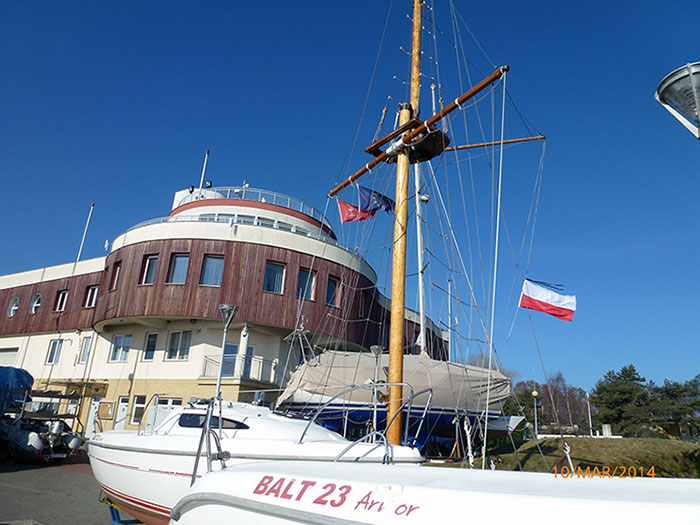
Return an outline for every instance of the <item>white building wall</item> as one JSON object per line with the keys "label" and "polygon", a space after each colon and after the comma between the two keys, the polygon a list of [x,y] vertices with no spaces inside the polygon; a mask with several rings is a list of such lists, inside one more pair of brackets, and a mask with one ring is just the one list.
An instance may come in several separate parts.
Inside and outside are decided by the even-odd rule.
{"label": "white building wall", "polygon": [[12,274],[9,274],[0,276],[0,289],[4,289],[42,282],[65,278],[73,276],[104,271],[105,256],[73,263],[70,263]]}

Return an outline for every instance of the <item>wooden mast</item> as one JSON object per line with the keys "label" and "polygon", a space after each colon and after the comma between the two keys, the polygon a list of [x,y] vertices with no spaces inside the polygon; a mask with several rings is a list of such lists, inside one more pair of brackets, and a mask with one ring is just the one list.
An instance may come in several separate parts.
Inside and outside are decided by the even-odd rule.
{"label": "wooden mast", "polygon": [[[403,383],[403,347],[404,325],[406,244],[408,209],[408,186],[409,164],[408,150],[402,149],[397,156],[396,201],[392,272],[391,306],[389,352],[389,375],[388,379],[390,383]],[[414,116],[418,116],[419,109],[421,57],[422,0],[414,0],[410,97],[410,105],[404,105],[400,111],[400,125],[404,125]],[[393,422],[387,430],[387,439],[390,444],[400,445],[401,441],[402,416],[399,411],[403,396],[403,388],[399,385],[391,385],[389,389],[389,397],[387,409],[387,423],[394,418]]]}
{"label": "wooden mast", "polygon": [[[420,88],[422,9],[421,0],[414,0],[410,103],[400,106],[400,125],[393,133],[397,133],[403,128],[403,134],[385,151],[380,153],[362,168],[330,191],[328,197],[333,197],[360,177],[382,162],[388,162],[396,154],[397,169],[392,277],[389,355],[389,371],[388,382],[393,383],[403,383],[403,350],[405,295],[406,240],[408,212],[408,182],[409,166],[408,149],[414,139],[434,128],[436,123],[497,80],[510,68],[506,65],[502,66],[440,111],[424,122],[418,121]],[[403,389],[401,385],[390,386],[387,407],[387,423],[392,422],[387,429],[386,435],[388,443],[400,446],[402,419],[399,409],[403,401]],[[376,142],[371,146],[377,146]]]}

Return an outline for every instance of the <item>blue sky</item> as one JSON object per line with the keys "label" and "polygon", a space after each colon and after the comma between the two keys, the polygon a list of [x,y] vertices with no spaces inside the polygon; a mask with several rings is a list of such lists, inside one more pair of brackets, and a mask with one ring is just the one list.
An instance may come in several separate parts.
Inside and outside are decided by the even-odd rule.
{"label": "blue sky", "polygon": [[[75,260],[90,202],[96,204],[83,258],[104,255],[103,244],[140,221],[168,214],[174,191],[198,183],[204,149],[212,149],[207,176],[216,185],[249,184],[296,196],[323,210],[327,192],[346,172],[346,159],[361,112],[389,4],[384,2],[76,2],[62,3],[9,1],[0,3],[0,173],[5,187],[0,196],[1,232],[0,275]],[[495,3],[457,2],[458,9],[493,62],[512,66],[507,85],[521,112],[548,138],[542,192],[530,270],[532,278],[565,283],[569,292],[578,295],[579,308],[571,324],[536,313],[532,318],[548,373],[561,370],[570,383],[589,389],[605,372],[633,362],[647,379],[684,381],[700,373],[698,283],[700,214],[698,210],[700,144],[652,99],[659,81],[671,70],[696,60],[698,2],[502,2]],[[381,61],[353,157],[353,170],[366,161],[361,150],[370,140],[388,92],[400,101],[402,88],[391,76],[405,73],[405,58],[398,46],[408,47],[407,5],[395,4]],[[518,369],[521,378],[542,377],[526,316],[519,313],[510,343],[501,351],[505,367]],[[504,202],[528,202],[532,173],[506,158]],[[374,228],[387,227],[387,218],[379,218]],[[342,235],[353,240],[352,229]],[[501,292],[499,300],[513,300]]]}

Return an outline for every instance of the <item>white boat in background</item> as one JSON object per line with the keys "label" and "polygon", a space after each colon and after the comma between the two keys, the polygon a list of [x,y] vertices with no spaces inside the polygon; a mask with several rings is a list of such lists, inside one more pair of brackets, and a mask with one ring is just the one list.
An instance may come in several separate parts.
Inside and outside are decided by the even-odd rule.
{"label": "white boat in background", "polygon": [[248,463],[210,474],[196,483],[191,492],[176,505],[172,512],[172,525],[243,523],[247,525],[300,523],[326,525],[389,524],[427,524],[449,519],[454,523],[466,522],[540,524],[547,519],[562,519],[566,524],[613,523],[695,523],[700,515],[700,480],[652,479],[648,478],[626,479],[574,476],[566,479],[549,474],[392,465],[279,463]]}
{"label": "white boat in background", "polygon": [[[126,431],[110,431],[97,434],[88,442],[87,449],[94,476],[110,500],[144,523],[151,524],[167,523],[172,508],[189,490],[192,478],[203,426],[207,416],[207,405],[191,404],[172,414],[152,432]],[[261,460],[321,462],[348,462],[379,463],[386,462],[418,464],[425,460],[416,449],[408,447],[387,447],[378,443],[353,443],[335,433],[308,421],[287,417],[274,413],[267,408],[243,403],[223,403],[220,448],[227,453],[225,463],[229,465]],[[208,471],[207,451],[202,449],[195,477],[200,477]],[[211,419],[211,429],[218,429],[218,404]],[[210,463],[210,468],[217,470],[222,467],[219,460]]]}

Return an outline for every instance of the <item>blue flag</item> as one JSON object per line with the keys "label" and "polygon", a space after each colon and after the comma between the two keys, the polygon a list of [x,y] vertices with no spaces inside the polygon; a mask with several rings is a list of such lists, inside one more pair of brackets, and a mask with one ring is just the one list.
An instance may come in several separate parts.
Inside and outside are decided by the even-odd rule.
{"label": "blue flag", "polygon": [[380,193],[358,185],[359,191],[359,207],[361,211],[369,212],[379,209],[383,209],[387,212],[390,213],[394,211],[395,204],[393,200],[386,196]]}

